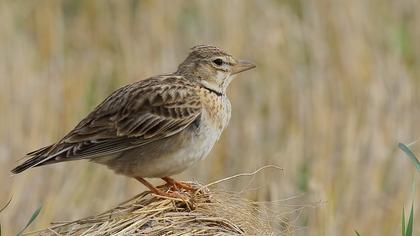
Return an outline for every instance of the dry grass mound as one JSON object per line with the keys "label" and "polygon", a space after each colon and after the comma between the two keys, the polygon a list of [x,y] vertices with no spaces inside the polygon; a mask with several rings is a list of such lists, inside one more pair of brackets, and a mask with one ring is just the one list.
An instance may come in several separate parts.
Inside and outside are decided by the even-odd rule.
{"label": "dry grass mound", "polygon": [[198,184],[202,190],[191,196],[191,202],[187,203],[179,200],[159,197],[149,192],[144,192],[110,210],[98,215],[89,217],[71,222],[64,222],[54,223],[47,229],[37,232],[41,235],[286,235],[293,231],[292,227],[286,221],[284,215],[274,213],[267,205],[250,201],[240,197],[237,194],[210,190]]}

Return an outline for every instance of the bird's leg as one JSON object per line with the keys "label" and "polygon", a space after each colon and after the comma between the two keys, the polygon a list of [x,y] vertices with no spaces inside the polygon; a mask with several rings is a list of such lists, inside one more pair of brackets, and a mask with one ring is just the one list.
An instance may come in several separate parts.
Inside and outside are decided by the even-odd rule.
{"label": "bird's leg", "polygon": [[150,191],[158,195],[164,195],[165,193],[161,190],[155,187],[150,183],[143,178],[139,177],[133,177],[147,187]]}
{"label": "bird's leg", "polygon": [[192,192],[194,192],[198,189],[196,188],[195,188],[189,184],[180,182],[173,179],[169,177],[163,177],[162,180],[164,180],[167,184],[168,185],[176,189],[179,188]]}
{"label": "bird's leg", "polygon": [[147,187],[154,194],[166,197],[181,199],[183,201],[188,201],[188,199],[184,196],[177,192],[165,192],[155,187],[150,183],[143,178],[139,177],[133,177]]}

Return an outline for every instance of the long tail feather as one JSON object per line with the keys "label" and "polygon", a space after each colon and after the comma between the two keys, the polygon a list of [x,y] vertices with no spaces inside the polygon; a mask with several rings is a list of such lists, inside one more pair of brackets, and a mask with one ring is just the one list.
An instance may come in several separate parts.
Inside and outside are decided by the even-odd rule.
{"label": "long tail feather", "polygon": [[22,172],[28,169],[37,165],[44,157],[42,156],[36,156],[34,157],[33,157],[21,164],[16,167],[12,170],[11,171],[12,173],[17,174]]}
{"label": "long tail feather", "polygon": [[51,146],[45,147],[35,151],[28,153],[28,155],[30,158],[23,163],[14,168],[14,169],[10,171],[15,174],[20,173],[32,167],[53,163],[55,163],[50,161],[55,159],[56,157],[65,152],[69,149],[67,148],[59,151],[59,152],[52,154],[54,155],[49,155],[50,149],[50,148],[54,147],[52,144]]}

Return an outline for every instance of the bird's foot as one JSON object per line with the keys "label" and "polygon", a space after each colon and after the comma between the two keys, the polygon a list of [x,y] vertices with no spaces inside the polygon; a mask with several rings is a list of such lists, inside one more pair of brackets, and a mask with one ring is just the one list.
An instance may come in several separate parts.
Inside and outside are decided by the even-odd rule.
{"label": "bird's foot", "polygon": [[169,186],[171,190],[175,190],[182,189],[186,190],[188,192],[195,193],[198,189],[187,183],[177,181],[169,177],[163,177],[162,179],[166,182],[166,186]]}
{"label": "bird's foot", "polygon": [[190,197],[177,191],[162,191],[161,189],[157,188],[155,189],[157,190],[151,190],[151,192],[158,196],[165,198],[167,198],[175,200],[179,200],[183,202],[190,202]]}
{"label": "bird's foot", "polygon": [[159,196],[160,196],[173,199],[178,199],[184,202],[190,202],[190,197],[187,196],[181,193],[176,191],[172,191],[166,192],[158,188],[161,186],[156,187],[154,186],[143,178],[139,177],[136,177],[134,178],[143,184],[153,193]]}

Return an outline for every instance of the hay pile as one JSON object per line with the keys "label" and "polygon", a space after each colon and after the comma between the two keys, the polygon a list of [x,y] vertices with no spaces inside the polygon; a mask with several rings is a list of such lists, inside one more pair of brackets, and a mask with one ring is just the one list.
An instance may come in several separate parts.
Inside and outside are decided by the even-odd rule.
{"label": "hay pile", "polygon": [[187,203],[183,201],[159,197],[149,192],[144,192],[110,210],[98,215],[70,222],[52,223],[50,228],[37,232],[41,235],[281,235],[285,235],[293,231],[279,214],[275,214],[266,207],[239,197],[235,194],[205,189],[191,196],[191,202]]}

